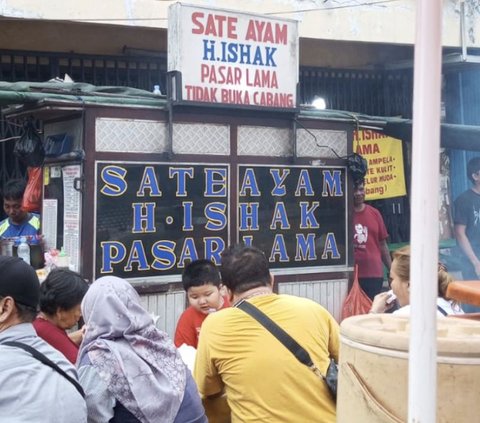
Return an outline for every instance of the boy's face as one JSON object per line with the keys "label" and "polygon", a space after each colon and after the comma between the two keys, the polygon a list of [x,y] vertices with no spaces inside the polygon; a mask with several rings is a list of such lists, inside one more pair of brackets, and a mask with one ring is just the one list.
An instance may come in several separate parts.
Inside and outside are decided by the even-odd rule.
{"label": "boy's face", "polygon": [[190,287],[187,292],[188,299],[190,305],[198,311],[205,314],[210,314],[208,313],[214,310],[218,310],[221,306],[222,302],[222,297],[220,291],[218,287],[212,284],[207,284],[199,286],[194,287]]}

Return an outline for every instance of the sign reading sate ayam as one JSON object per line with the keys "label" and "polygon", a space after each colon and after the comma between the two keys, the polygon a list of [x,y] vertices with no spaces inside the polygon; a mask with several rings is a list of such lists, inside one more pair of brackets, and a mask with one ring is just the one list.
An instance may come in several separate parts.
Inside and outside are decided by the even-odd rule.
{"label": "sign reading sate ayam", "polygon": [[297,101],[296,93],[298,80],[298,33],[297,22],[289,20],[223,10],[210,9],[177,3],[169,7],[169,23],[168,70],[181,72],[181,82],[182,101],[214,103],[261,108],[295,108]]}

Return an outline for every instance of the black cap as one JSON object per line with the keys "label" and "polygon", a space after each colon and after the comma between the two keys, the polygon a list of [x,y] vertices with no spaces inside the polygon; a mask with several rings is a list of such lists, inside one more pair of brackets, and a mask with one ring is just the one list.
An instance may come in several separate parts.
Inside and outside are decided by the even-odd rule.
{"label": "black cap", "polygon": [[36,309],[38,307],[40,291],[40,284],[35,270],[29,265],[22,260],[16,257],[0,256],[0,296],[3,297],[9,296],[19,303]]}

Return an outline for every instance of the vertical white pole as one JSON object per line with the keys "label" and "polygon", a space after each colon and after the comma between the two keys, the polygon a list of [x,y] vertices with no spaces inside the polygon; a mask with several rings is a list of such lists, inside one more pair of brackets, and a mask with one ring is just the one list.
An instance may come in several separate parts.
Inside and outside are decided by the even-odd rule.
{"label": "vertical white pole", "polygon": [[442,0],[417,0],[416,35],[414,66],[413,135],[412,166],[411,239],[410,298],[411,310],[411,328],[409,360],[409,384],[408,423],[431,423],[436,421],[436,372],[437,368],[436,313],[439,224],[438,213],[440,131],[441,69],[441,42]]}

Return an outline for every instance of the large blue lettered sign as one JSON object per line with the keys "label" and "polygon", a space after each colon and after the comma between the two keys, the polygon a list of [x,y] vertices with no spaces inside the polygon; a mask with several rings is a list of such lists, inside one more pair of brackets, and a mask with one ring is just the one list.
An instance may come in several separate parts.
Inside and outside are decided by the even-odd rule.
{"label": "large blue lettered sign", "polygon": [[237,239],[261,249],[265,252],[273,268],[347,265],[347,217],[345,183],[345,168],[327,167],[240,165],[238,171],[238,188]]}
{"label": "large blue lettered sign", "polygon": [[206,258],[220,264],[220,254],[228,243],[229,200],[228,193],[229,167],[225,165],[199,165],[164,163],[99,163],[97,165],[95,262],[95,277],[110,274],[126,278],[153,277],[180,273],[188,262],[200,258]]}
{"label": "large blue lettered sign", "polygon": [[[96,208],[95,277],[111,274],[127,278],[142,278],[180,274],[188,262],[200,258],[208,258],[220,265],[221,253],[230,243],[230,209],[233,199],[229,197],[230,185],[229,165],[213,165],[162,163],[127,163],[97,162]],[[347,262],[347,215],[345,185],[345,167],[331,167],[253,165],[238,165],[236,195],[236,237],[232,239],[256,246],[265,252],[272,268],[309,268],[331,266],[345,266]]]}

